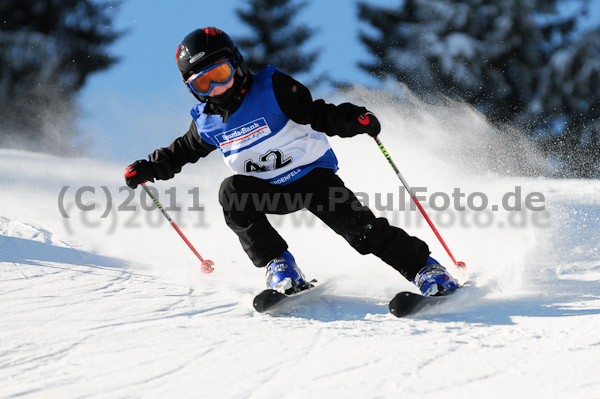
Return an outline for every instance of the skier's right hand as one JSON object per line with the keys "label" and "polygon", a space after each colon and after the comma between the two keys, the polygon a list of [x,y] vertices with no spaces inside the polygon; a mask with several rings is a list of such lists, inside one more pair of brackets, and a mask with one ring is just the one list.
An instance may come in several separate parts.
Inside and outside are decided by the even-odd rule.
{"label": "skier's right hand", "polygon": [[128,186],[134,189],[140,184],[144,183],[148,181],[154,182],[154,172],[152,166],[150,162],[146,160],[137,160],[127,167],[124,174],[127,186]]}

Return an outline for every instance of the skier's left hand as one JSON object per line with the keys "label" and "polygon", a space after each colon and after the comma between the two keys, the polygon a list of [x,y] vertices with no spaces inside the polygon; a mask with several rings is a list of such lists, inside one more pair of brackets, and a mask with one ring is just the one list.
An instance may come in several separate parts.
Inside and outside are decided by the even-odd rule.
{"label": "skier's left hand", "polygon": [[363,108],[364,112],[361,112],[356,118],[356,122],[355,131],[358,133],[366,133],[372,137],[376,137],[380,133],[381,127],[380,123],[376,117],[373,113]]}

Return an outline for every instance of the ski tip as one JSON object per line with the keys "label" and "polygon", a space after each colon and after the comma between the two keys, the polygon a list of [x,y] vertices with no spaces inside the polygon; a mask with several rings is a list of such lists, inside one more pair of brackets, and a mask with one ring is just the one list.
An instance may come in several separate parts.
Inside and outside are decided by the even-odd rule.
{"label": "ski tip", "polygon": [[285,308],[287,303],[294,303],[299,304],[308,298],[309,298],[308,293],[315,293],[321,290],[325,283],[323,282],[318,283],[317,280],[312,280],[307,283],[303,289],[297,292],[287,295],[272,289],[268,289],[264,290],[255,297],[253,301],[253,306],[256,311],[260,313],[267,313],[278,312],[282,306]]}
{"label": "ski tip", "polygon": [[253,302],[253,306],[256,311],[260,313],[264,313],[286,297],[285,295],[275,290],[267,289],[262,292],[254,298]]}
{"label": "ski tip", "polygon": [[409,292],[399,292],[389,303],[389,310],[391,314],[397,317],[403,317],[410,314],[412,312],[412,308],[410,305],[410,297],[416,294]]}

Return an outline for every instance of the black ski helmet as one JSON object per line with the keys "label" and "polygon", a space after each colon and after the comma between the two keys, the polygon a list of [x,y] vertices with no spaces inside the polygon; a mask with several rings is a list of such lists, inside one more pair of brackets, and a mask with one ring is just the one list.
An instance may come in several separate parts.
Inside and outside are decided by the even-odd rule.
{"label": "black ski helmet", "polygon": [[177,47],[176,56],[176,62],[184,82],[192,75],[209,66],[216,61],[225,57],[229,59],[235,70],[234,86],[223,95],[212,97],[204,97],[191,92],[199,101],[211,103],[217,106],[221,114],[229,109],[231,102],[236,103],[235,97],[241,95],[250,74],[249,70],[234,40],[226,33],[215,27],[205,27],[194,31],[188,34]]}

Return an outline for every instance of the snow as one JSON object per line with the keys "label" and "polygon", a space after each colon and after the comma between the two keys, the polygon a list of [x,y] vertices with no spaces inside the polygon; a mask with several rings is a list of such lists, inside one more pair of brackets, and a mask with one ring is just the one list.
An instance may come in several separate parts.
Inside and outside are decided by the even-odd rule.
{"label": "snow", "polygon": [[[180,205],[184,210],[170,212],[200,253],[215,262],[214,274],[201,274],[198,261],[157,210],[141,210],[139,189],[130,201],[121,176],[126,165],[100,159],[64,159],[22,151],[0,149],[0,398],[55,398],[277,398],[323,397],[346,398],[461,398],[600,397],[600,377],[595,366],[600,356],[600,182],[591,180],[563,180],[514,176],[515,170],[543,165],[531,149],[489,128],[477,113],[460,104],[390,106],[388,101],[366,96],[383,124],[382,141],[407,180],[415,187],[427,187],[427,195],[459,188],[467,195],[477,192],[487,195],[490,207],[520,186],[523,202],[529,193],[543,194],[545,211],[437,211],[428,210],[455,256],[466,263],[473,285],[460,300],[411,318],[397,319],[387,312],[387,302],[399,290],[413,290],[412,285],[373,256],[360,256],[339,237],[305,213],[272,218],[307,276],[328,282],[326,289],[310,306],[279,316],[258,315],[251,307],[252,297],[264,287],[263,272],[253,267],[224,223],[217,200],[218,183],[229,173],[216,153],[194,165],[189,165],[172,181],[155,183],[164,205]],[[402,191],[395,175],[369,137],[331,140],[341,164],[340,175],[352,190],[363,192],[375,208],[375,193],[391,193],[398,208]],[[428,242],[439,261],[449,264],[447,255],[416,211],[376,211]],[[185,210],[194,204],[205,207],[203,212]],[[154,148],[140,148],[140,159]],[[87,211],[77,209],[94,204],[97,208]]]}

